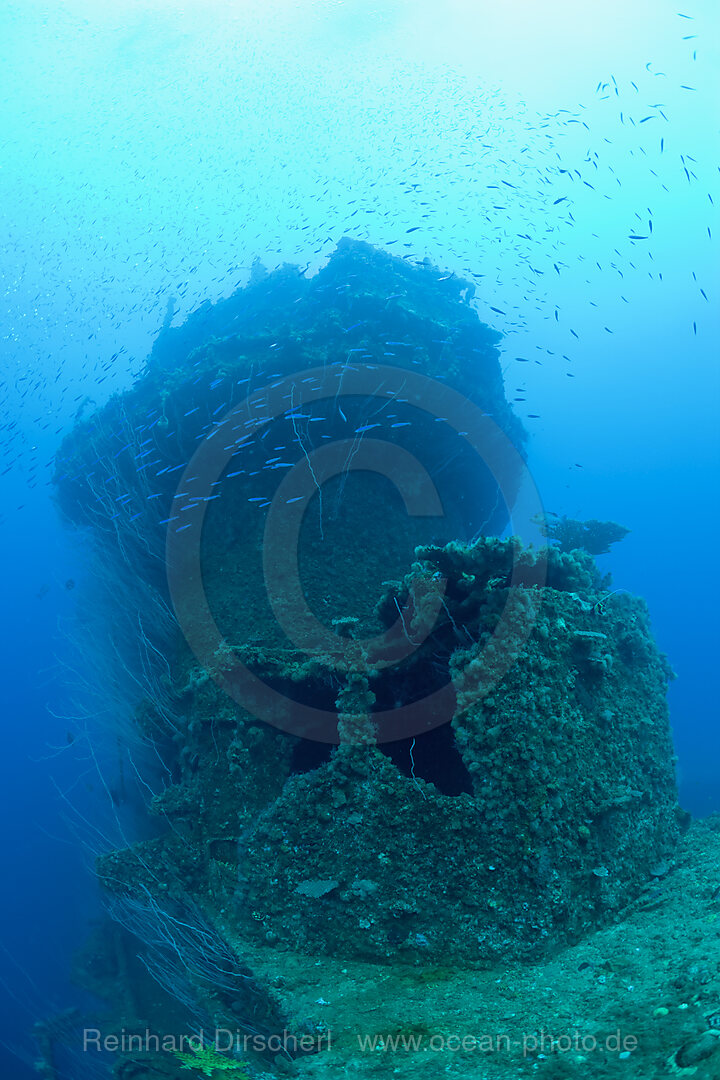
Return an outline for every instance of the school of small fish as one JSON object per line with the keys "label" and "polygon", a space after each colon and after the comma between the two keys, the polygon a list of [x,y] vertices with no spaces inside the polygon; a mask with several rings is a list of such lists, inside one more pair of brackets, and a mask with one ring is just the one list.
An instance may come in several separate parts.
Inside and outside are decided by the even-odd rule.
{"label": "school of small fish", "polygon": [[[479,317],[507,337],[503,358],[507,394],[517,408],[529,401],[524,364],[560,364],[568,378],[578,377],[585,339],[617,333],[597,307],[598,284],[631,307],[638,291],[653,286],[656,304],[662,304],[665,268],[653,257],[682,199],[702,224],[683,240],[688,261],[672,271],[690,277],[697,303],[686,330],[691,341],[716,299],[716,283],[702,278],[693,266],[694,255],[713,242],[718,165],[687,145],[666,99],[699,93],[690,80],[668,87],[669,77],[650,61],[630,80],[608,73],[593,85],[587,102],[541,114],[460,77],[397,69],[392,124],[380,112],[384,87],[358,99],[356,84],[333,86],[335,111],[313,107],[323,94],[318,73],[305,72],[305,96],[285,118],[276,116],[278,96],[269,92],[265,67],[245,64],[219,70],[206,91],[177,95],[159,72],[155,89],[166,113],[147,117],[142,110],[143,86],[129,71],[123,91],[127,108],[113,111],[106,99],[87,105],[87,124],[60,141],[52,103],[30,120],[30,138],[6,135],[3,156],[10,165],[0,172],[0,221],[3,233],[0,399],[0,484],[19,479],[28,490],[49,483],[60,436],[140,372],[154,335],[164,319],[176,325],[206,300],[218,300],[246,282],[255,255],[272,268],[286,260],[298,260],[300,276],[314,273],[344,234],[368,241],[412,262],[428,258],[447,273],[475,281]],[[160,408],[118,453],[133,452],[138,471],[161,465],[151,454],[151,430],[164,425]],[[702,62],[702,33],[691,13],[676,13],[686,70]],[[553,325],[553,349],[536,339],[537,356],[511,356],[513,338],[539,319]],[[271,448],[263,468],[282,471],[293,463],[288,444]],[[23,507],[15,483],[0,494],[4,513]],[[289,408],[297,446],[306,449],[297,421],[309,421]],[[378,425],[371,418],[353,431],[358,437]],[[387,341],[383,361],[405,342]],[[374,151],[366,153],[358,133],[365,131]],[[267,131],[282,132],[277,144],[268,146]],[[175,172],[177,161],[191,164],[191,174]],[[227,95],[227,110],[219,112],[220,90]],[[204,122],[209,109],[222,126]],[[536,412],[524,412],[523,420],[541,420]],[[391,427],[408,424],[390,416]]]}

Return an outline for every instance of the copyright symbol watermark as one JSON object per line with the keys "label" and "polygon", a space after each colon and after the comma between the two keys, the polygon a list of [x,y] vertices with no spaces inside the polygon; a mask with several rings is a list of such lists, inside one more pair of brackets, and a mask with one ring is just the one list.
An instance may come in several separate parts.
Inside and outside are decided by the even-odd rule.
{"label": "copyright symbol watermark", "polygon": [[[514,533],[542,544],[537,522],[543,514],[539,495],[520,453],[492,417],[448,385],[406,368],[374,365],[364,367],[335,364],[280,377],[228,411],[201,442],[184,471],[174,499],[166,545],[167,574],[170,593],[181,631],[199,663],[236,702],[258,719],[302,738],[338,744],[338,713],[292,699],[254,673],[228,644],[217,624],[203,583],[202,534],[209,501],[223,497],[218,487],[231,461],[277,420],[291,421],[297,435],[296,418],[322,401],[341,411],[344,398],[403,402],[446,427],[473,452],[492,477],[507,508]],[[295,441],[297,456],[266,503],[262,555],[265,589],[274,618],[299,655],[314,660],[336,676],[339,686],[357,674],[369,679],[394,669],[424,645],[444,607],[445,582],[438,574],[423,597],[422,612],[408,599],[403,607],[396,599],[397,620],[382,634],[367,638],[343,633],[325,625],[310,608],[304,594],[299,563],[301,527],[307,512],[322,512],[322,492],[329,481],[358,470],[378,474],[391,483],[401,497],[406,515],[443,518],[443,503],[435,482],[418,457],[391,437],[378,437],[377,424],[356,430],[352,438],[333,438],[316,447],[299,437]],[[546,567],[540,554],[531,567],[513,565],[506,605],[488,643],[473,656],[483,694],[504,676],[533,627]],[[455,689],[450,681],[416,701],[373,712],[372,721],[378,743],[413,737],[450,720],[456,709]]]}

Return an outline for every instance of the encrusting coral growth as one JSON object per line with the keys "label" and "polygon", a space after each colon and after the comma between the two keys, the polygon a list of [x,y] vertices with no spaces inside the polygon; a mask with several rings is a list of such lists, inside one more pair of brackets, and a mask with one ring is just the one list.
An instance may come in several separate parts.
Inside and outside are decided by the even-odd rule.
{"label": "encrusting coral growth", "polygon": [[621,540],[628,534],[629,530],[615,522],[592,519],[580,521],[564,516],[541,523],[541,530],[561,551],[566,552],[578,549],[583,549],[594,555],[608,554],[611,545]]}
{"label": "encrusting coral growth", "polygon": [[[595,931],[637,898],[659,867],[670,865],[681,831],[665,694],[671,671],[653,641],[644,602],[610,587],[593,560],[627,531],[611,523],[560,520],[544,527],[547,548],[501,538],[522,471],[523,430],[505,402],[495,335],[477,320],[467,283],[345,240],[326,267],[308,281],[292,267],[254,275],[248,287],[217,306],[206,305],[180,329],[164,328],[138,384],[79,425],[63,444],[55,482],[64,515],[94,535],[106,582],[126,582],[118,618],[140,630],[123,663],[141,668],[136,730],[162,761],[168,778],[149,803],[159,828],[151,838],[99,857],[98,873],[108,897],[124,1009],[145,1020],[159,1007],[179,1026],[187,1016],[265,1037],[282,1025],[317,1038],[323,1027],[278,1000],[289,955],[357,963],[377,964],[482,966],[545,957]],[[300,501],[296,548],[300,590],[293,594],[286,557],[291,527],[273,532],[276,492],[300,468],[306,490],[283,489],[284,523]],[[196,614],[183,588],[200,578],[217,632],[202,655],[195,646]],[[239,667],[274,692],[270,712],[236,691]],[[503,470],[477,461],[465,438],[475,422],[484,428],[489,457],[505,460]],[[428,477],[442,492],[442,509],[406,510]],[[331,734],[318,741],[297,719],[311,708],[331,719]],[[184,569],[180,596],[164,579],[165,539]],[[376,473],[373,443],[402,464],[394,481]],[[188,561],[183,534],[191,537],[200,513],[196,563]],[[299,625],[325,644],[307,649],[292,633]],[[162,1005],[150,1005],[147,972],[163,990]],[[266,575],[281,566],[280,582],[266,589]],[[454,432],[445,431],[452,408],[461,410]],[[245,1064],[214,1065],[242,1076]],[[401,499],[396,478],[413,479]],[[145,968],[126,960],[138,948]],[[411,455],[423,471],[408,472]],[[339,445],[337,463],[323,464]]]}

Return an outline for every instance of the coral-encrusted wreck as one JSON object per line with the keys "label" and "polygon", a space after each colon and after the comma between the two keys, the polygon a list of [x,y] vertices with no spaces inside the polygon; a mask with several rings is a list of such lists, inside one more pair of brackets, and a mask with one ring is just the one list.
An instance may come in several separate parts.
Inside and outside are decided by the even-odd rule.
{"label": "coral-encrusted wreck", "polygon": [[[634,898],[658,866],[671,859],[680,829],[665,692],[670,669],[653,642],[643,601],[608,587],[589,552],[501,539],[521,479],[523,430],[505,400],[495,335],[477,319],[468,283],[345,240],[325,268],[308,281],[292,267],[255,275],[246,289],[161,335],[137,384],[75,428],[60,452],[55,486],[65,516],[94,533],[111,599],[114,643],[147,688],[136,714],[137,731],[157,752],[171,778],[149,805],[160,827],[153,838],[101,856],[98,870],[117,920],[142,943],[156,978],[173,994],[172,965],[156,959],[163,920],[195,918],[222,938],[255,995],[241,1000],[246,1022],[259,1009],[264,1030],[282,1015],[264,980],[243,967],[246,947],[379,961],[485,963],[496,957],[529,957],[588,933]],[[268,531],[280,492],[282,509],[301,504],[295,545],[301,602],[332,638],[313,651],[285,610],[288,577],[268,596],[267,550],[281,563],[291,534]],[[233,1014],[232,993],[196,962],[184,965],[183,1001],[216,1018]],[[408,514],[407,499],[375,463],[398,456],[402,480],[431,481],[442,502]],[[198,629],[191,597],[200,580],[214,629]],[[394,663],[383,663],[366,642],[379,638],[398,650]],[[322,734],[302,720],[309,709],[333,718]],[[253,679],[272,691],[271,705],[254,708]],[[485,461],[472,449],[472,424],[484,425]],[[339,456],[323,481],[321,453],[334,448]],[[304,488],[279,487],[304,468]],[[197,448],[221,445],[225,452],[212,460]],[[385,448],[378,459],[362,458],[379,439]],[[166,581],[165,550],[170,532],[171,580]]]}

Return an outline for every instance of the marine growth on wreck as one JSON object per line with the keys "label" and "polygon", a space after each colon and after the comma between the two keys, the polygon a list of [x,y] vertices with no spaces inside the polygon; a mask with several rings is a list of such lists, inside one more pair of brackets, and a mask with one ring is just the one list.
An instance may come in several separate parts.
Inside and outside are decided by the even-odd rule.
{"label": "marine growth on wreck", "polygon": [[[269,274],[257,263],[247,286],[217,305],[205,304],[183,326],[164,328],[134,386],[76,425],[58,455],[55,486],[64,517],[91,536],[115,660],[136,675],[135,737],[159,764],[148,776],[150,823],[144,839],[100,855],[97,866],[109,920],[86,949],[83,980],[105,999],[116,1022],[232,1028],[265,1038],[285,1030],[310,1042],[278,1055],[298,1061],[322,1048],[322,1006],[309,1017],[283,988],[283,971],[337,963],[355,965],[359,984],[393,964],[469,969],[546,957],[605,925],[637,897],[651,875],[671,859],[681,830],[665,692],[672,671],[654,643],[644,601],[612,586],[594,560],[625,532],[613,523],[546,521],[524,465],[525,432],[505,399],[497,334],[477,319],[471,285],[428,264],[419,266],[347,239],[313,277],[289,265]],[[125,1076],[151,1076],[147,1059],[127,1051]],[[279,1056],[242,1054],[251,1074]]]}

